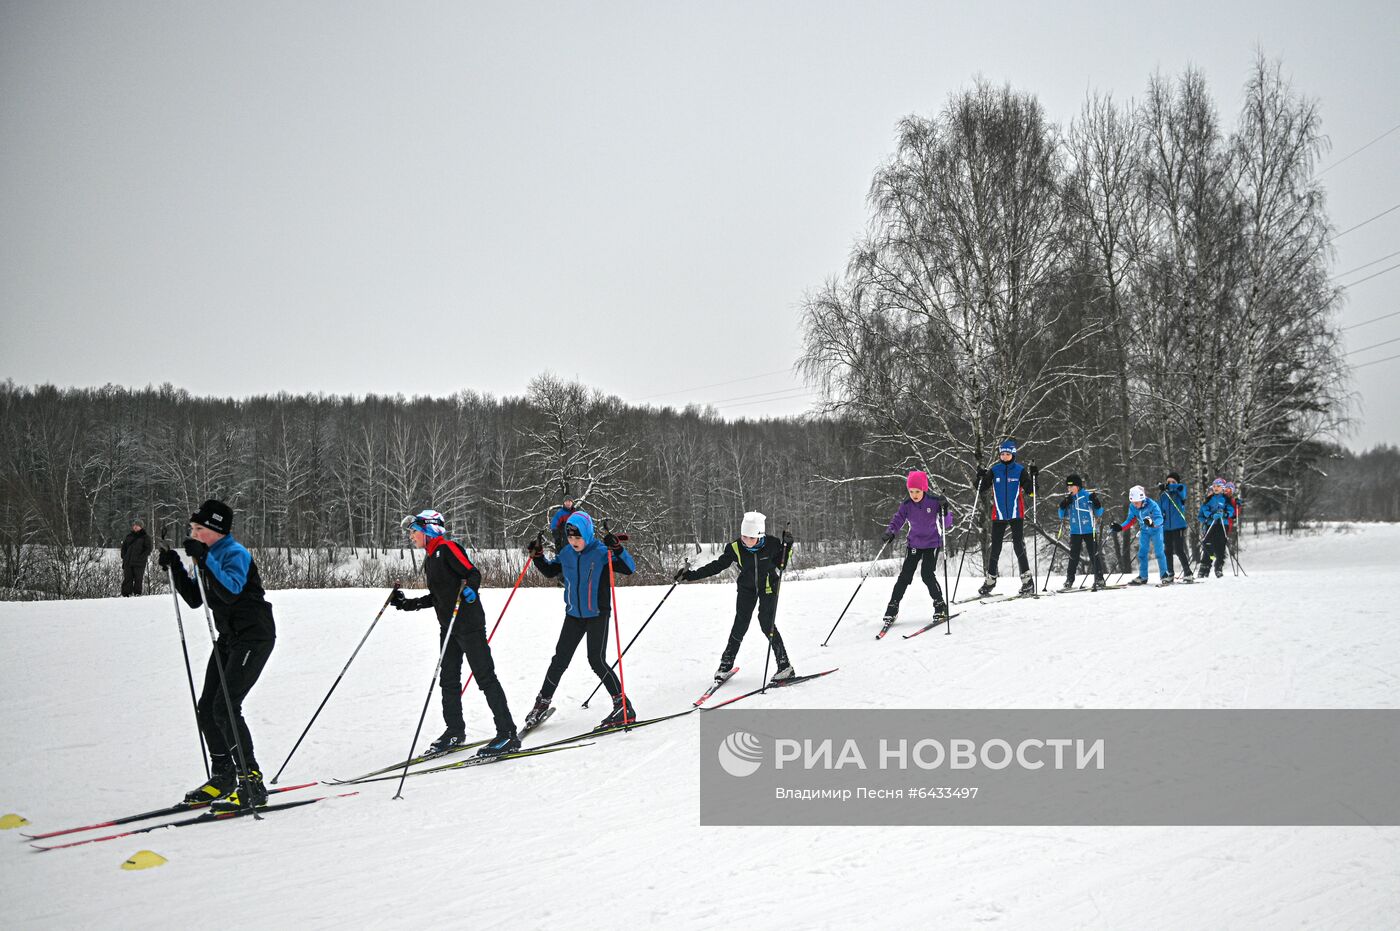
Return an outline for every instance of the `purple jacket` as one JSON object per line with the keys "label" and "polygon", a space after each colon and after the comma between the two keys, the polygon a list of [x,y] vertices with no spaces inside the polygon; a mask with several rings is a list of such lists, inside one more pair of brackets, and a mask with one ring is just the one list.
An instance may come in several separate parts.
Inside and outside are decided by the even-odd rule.
{"label": "purple jacket", "polygon": [[[950,508],[935,495],[925,494],[923,500],[917,504],[906,497],[894,515],[887,529],[888,534],[896,534],[905,522],[909,523],[908,546],[917,549],[941,548],[943,544],[943,531],[953,527],[954,519]],[[938,516],[941,508],[943,515],[942,522]]]}

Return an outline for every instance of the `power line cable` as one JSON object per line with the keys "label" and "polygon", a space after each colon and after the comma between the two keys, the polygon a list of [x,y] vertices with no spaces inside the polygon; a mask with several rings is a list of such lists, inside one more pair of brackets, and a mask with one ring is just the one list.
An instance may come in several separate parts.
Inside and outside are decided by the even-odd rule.
{"label": "power line cable", "polygon": [[1350,288],[1356,285],[1383,275],[1400,267],[1400,262],[1387,268],[1345,285],[1342,285],[1343,288]]}
{"label": "power line cable", "polygon": [[1340,329],[1344,331],[1356,328],[1396,316],[1400,315],[1400,311],[1396,311],[1376,317],[1354,324],[1349,325]]}
{"label": "power line cable", "polygon": [[1400,359],[1400,354],[1392,355],[1392,356],[1351,366],[1352,369],[1355,369],[1390,361]]}
{"label": "power line cable", "polygon": [[1364,226],[1400,208],[1400,204],[1397,204],[1368,219],[1332,236],[1333,241],[1338,238]]}
{"label": "power line cable", "polygon": [[1396,251],[1364,264],[1334,275],[1332,279],[1340,278],[1371,266],[1400,254],[1400,251]]}
{"label": "power line cable", "polygon": [[1396,337],[1391,339],[1386,340],[1363,347],[1344,353],[1344,357],[1397,342],[1400,342],[1400,337]]}
{"label": "power line cable", "polygon": [[1320,170],[1314,177],[1318,177],[1336,167],[1400,129],[1400,124],[1396,125],[1349,154]]}

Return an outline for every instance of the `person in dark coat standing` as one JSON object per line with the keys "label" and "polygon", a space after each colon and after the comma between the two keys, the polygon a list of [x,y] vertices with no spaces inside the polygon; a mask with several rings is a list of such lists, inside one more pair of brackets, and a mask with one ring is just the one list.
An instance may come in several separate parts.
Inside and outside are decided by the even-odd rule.
{"label": "person in dark coat standing", "polygon": [[121,589],[121,597],[141,596],[147,563],[152,550],[152,541],[143,526],[140,518],[133,520],[131,531],[125,536],[120,549],[123,574]]}

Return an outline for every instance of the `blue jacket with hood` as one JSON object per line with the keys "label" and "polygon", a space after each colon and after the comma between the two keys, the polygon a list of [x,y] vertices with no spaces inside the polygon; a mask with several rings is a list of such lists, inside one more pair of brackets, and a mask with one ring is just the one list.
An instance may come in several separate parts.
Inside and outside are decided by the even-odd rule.
{"label": "blue jacket with hood", "polygon": [[1092,535],[1096,528],[1096,519],[1102,518],[1103,508],[1096,495],[1081,487],[1074,495],[1067,495],[1058,508],[1060,519],[1069,518],[1069,530],[1071,535]]}
{"label": "blue jacket with hood", "polygon": [[[541,573],[550,578],[562,577],[567,615],[585,619],[611,616],[611,591],[608,566],[608,550],[596,536],[592,519],[586,512],[577,511],[568,516],[565,525],[577,528],[586,545],[579,552],[566,542],[554,559],[546,559],[542,554],[534,557],[534,564]],[[612,554],[613,571],[617,574],[631,575],[635,570],[635,561],[620,545]]]}
{"label": "blue jacket with hood", "polygon": [[1158,503],[1163,516],[1163,531],[1171,531],[1185,529],[1187,525],[1186,515],[1186,507],[1188,494],[1188,486],[1184,483],[1169,483],[1159,496]]}

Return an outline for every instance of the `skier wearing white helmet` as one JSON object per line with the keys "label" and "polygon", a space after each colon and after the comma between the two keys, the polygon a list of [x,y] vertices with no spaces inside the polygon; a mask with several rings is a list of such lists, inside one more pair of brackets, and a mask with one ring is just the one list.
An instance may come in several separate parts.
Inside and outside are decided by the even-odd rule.
{"label": "skier wearing white helmet", "polygon": [[1161,586],[1172,583],[1172,576],[1167,564],[1163,531],[1163,516],[1159,504],[1147,496],[1144,486],[1136,485],[1129,490],[1129,520],[1123,523],[1114,522],[1110,527],[1115,533],[1130,529],[1135,523],[1139,524],[1138,575],[1129,585],[1145,585],[1148,581],[1148,558],[1151,551],[1155,549],[1159,570]]}

